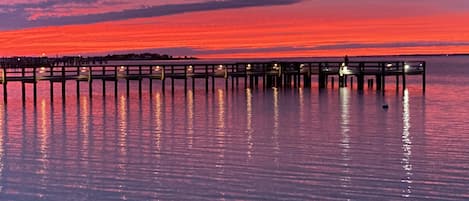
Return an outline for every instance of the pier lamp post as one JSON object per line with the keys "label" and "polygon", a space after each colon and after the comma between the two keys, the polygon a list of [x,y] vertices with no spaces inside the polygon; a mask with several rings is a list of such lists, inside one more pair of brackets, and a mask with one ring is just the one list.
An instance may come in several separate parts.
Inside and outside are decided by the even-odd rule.
{"label": "pier lamp post", "polygon": [[88,79],[88,82],[91,76],[90,75],[91,72],[88,67],[81,67],[80,70],[79,75],[79,79]]}
{"label": "pier lamp post", "polygon": [[154,66],[153,69],[154,74],[155,73],[159,73],[161,71],[161,67],[159,66]]}
{"label": "pier lamp post", "polygon": [[408,72],[410,70],[411,66],[409,64],[405,63],[404,66],[405,73],[406,72]]}
{"label": "pier lamp post", "polygon": [[43,78],[47,72],[46,67],[42,66],[43,67],[39,67],[37,70],[37,73],[36,80],[39,80]]}
{"label": "pier lamp post", "polygon": [[215,73],[216,75],[221,77],[222,75],[226,80],[227,76],[227,68],[223,65],[218,65],[217,69]]}
{"label": "pier lamp post", "polygon": [[126,68],[125,66],[120,66],[119,68],[119,72],[125,72]]}
{"label": "pier lamp post", "polygon": [[164,80],[164,72],[163,68],[160,67],[162,66],[155,66],[154,65],[152,74],[157,77],[160,76],[160,79],[163,80]]}
{"label": "pier lamp post", "polygon": [[345,87],[345,83],[346,81],[345,76],[348,72],[348,67],[346,63],[347,62],[343,62],[339,68],[339,86],[341,87]]}
{"label": "pier lamp post", "polygon": [[273,68],[271,68],[275,71],[273,72],[277,71],[278,73],[279,78],[281,75],[281,65],[280,65],[276,63],[274,65],[273,63]]}
{"label": "pier lamp post", "polygon": [[118,78],[122,78],[126,76],[126,69],[128,69],[124,66],[120,66],[118,69],[117,76]]}
{"label": "pier lamp post", "polygon": [[154,66],[152,69],[152,74],[153,76],[158,78],[159,77],[162,81],[164,78],[164,72],[161,67],[162,66],[157,65],[159,66]]}

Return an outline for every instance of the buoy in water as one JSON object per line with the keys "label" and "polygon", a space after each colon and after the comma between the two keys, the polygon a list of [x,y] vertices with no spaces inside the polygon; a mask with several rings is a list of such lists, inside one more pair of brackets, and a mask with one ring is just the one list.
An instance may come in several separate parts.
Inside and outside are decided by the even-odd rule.
{"label": "buoy in water", "polygon": [[384,109],[388,109],[389,107],[389,105],[387,104],[383,104],[382,107]]}

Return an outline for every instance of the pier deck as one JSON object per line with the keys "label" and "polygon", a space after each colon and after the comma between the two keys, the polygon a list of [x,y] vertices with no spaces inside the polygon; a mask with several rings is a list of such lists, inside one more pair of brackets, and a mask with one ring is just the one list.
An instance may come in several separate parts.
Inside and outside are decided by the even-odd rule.
{"label": "pier deck", "polygon": [[[52,83],[62,83],[62,98],[65,102],[65,86],[67,82],[76,81],[78,95],[80,91],[80,82],[88,82],[90,96],[93,89],[92,82],[101,80],[103,85],[111,80],[115,85],[114,93],[117,98],[118,80],[127,80],[127,94],[129,94],[129,82],[133,80],[139,82],[139,94],[142,94],[142,80],[146,79],[150,80],[150,94],[153,89],[152,85],[154,80],[160,80],[162,93],[165,93],[167,80],[171,81],[171,92],[174,93],[175,79],[184,80],[184,91],[188,91],[188,81],[192,80],[192,88],[194,89],[196,80],[205,80],[205,89],[208,93],[210,88],[215,91],[215,79],[225,79],[225,88],[229,87],[230,81],[233,88],[239,86],[239,79],[243,80],[245,88],[257,87],[262,82],[263,88],[278,87],[311,87],[313,77],[317,77],[318,88],[326,88],[329,77],[338,78],[339,87],[347,86],[347,77],[356,78],[357,90],[364,90],[365,78],[371,76],[376,82],[376,90],[385,92],[385,79],[389,76],[395,76],[397,87],[401,81],[404,89],[406,84],[406,76],[422,76],[422,91],[425,92],[426,61],[351,61],[346,63],[334,61],[283,61],[251,62],[204,64],[188,61],[184,63],[159,63],[136,65],[121,64],[117,65],[104,64],[70,63],[41,62],[37,63],[25,63],[19,62],[2,62],[0,68],[1,73],[0,82],[3,86],[3,97],[6,104],[8,91],[7,84],[11,82],[22,82],[22,97],[24,103],[26,94],[25,89],[25,84],[33,84],[34,103],[37,99],[37,82],[47,81],[51,82],[51,101],[53,92]],[[103,87],[103,95],[106,95],[105,87]]]}

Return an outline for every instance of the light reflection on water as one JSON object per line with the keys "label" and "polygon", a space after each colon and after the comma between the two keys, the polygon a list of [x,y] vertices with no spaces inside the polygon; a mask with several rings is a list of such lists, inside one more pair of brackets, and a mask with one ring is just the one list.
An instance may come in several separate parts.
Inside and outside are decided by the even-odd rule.
{"label": "light reflection on water", "polygon": [[402,158],[403,168],[405,171],[405,178],[401,181],[407,184],[407,188],[404,190],[403,195],[405,197],[410,197],[410,196],[412,192],[412,166],[411,162],[412,148],[412,143],[410,133],[410,111],[409,98],[409,94],[408,90],[404,90],[403,105],[403,131],[402,135],[403,147],[403,151],[404,157]]}
{"label": "light reflection on water", "polygon": [[[205,94],[204,90],[188,91],[187,96],[178,87],[174,96],[156,92],[152,95],[144,94],[140,100],[135,89],[128,98],[122,88],[118,97],[74,97],[74,85],[70,84],[65,108],[60,101],[49,103],[49,97],[40,98],[36,109],[29,103],[25,108],[12,98],[7,106],[0,103],[0,200],[329,200],[395,200],[404,199],[469,200],[469,155],[468,126],[469,112],[460,108],[469,107],[467,100],[456,94],[468,87],[456,84],[450,88],[442,87],[440,78],[430,75],[427,94],[422,96],[418,83],[409,85],[409,89],[402,93],[389,90],[384,97],[371,89],[360,93],[353,89],[329,89],[325,91],[314,89],[224,90],[222,86],[213,93]],[[389,103],[389,110],[382,110],[382,103]],[[96,82],[96,88],[102,87]]]}

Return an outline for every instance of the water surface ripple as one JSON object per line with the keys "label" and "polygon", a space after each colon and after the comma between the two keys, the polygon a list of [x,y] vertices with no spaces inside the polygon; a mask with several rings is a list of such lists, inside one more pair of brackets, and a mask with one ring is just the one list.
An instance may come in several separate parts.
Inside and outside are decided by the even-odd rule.
{"label": "water surface ripple", "polygon": [[[469,200],[469,109],[469,100],[460,94],[469,88],[459,82],[469,83],[469,78],[460,75],[459,58],[430,58],[427,93],[423,96],[418,79],[409,81],[408,90],[394,89],[391,78],[385,97],[371,89],[361,92],[348,88],[323,90],[313,89],[235,89],[226,91],[222,82],[214,93],[205,94],[204,89],[183,93],[182,87],[178,87],[174,96],[162,94],[157,83],[153,95],[145,93],[140,99],[135,89],[128,98],[122,82],[118,97],[101,95],[99,82],[94,83],[97,92],[91,98],[87,96],[76,98],[74,84],[68,84],[66,104],[59,99],[51,103],[48,94],[48,84],[40,84],[40,97],[35,107],[29,98],[25,108],[21,104],[21,92],[14,92],[15,83],[9,83],[10,95],[8,105],[0,104],[0,200],[393,200]],[[390,108],[385,110],[380,106],[386,102]]]}

